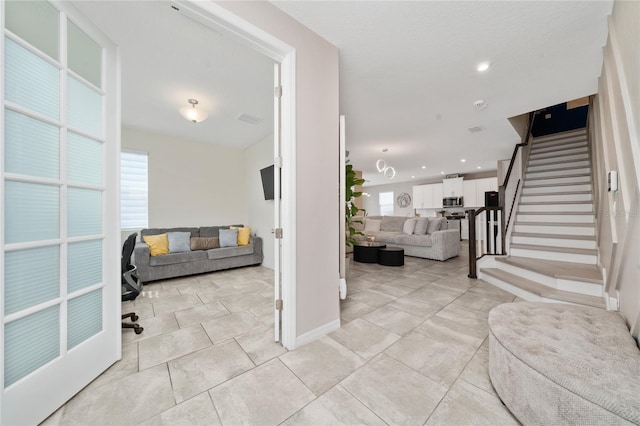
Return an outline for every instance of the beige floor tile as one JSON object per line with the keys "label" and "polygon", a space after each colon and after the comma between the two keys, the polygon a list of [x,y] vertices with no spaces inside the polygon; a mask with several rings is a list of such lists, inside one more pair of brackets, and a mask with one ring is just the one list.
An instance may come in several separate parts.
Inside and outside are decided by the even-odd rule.
{"label": "beige floor tile", "polygon": [[348,322],[361,317],[376,309],[375,307],[368,305],[364,303],[358,302],[351,300],[344,300],[340,302],[341,310],[341,318],[343,322]]}
{"label": "beige floor tile", "polygon": [[499,425],[518,425],[520,424],[511,414],[498,398],[464,381],[459,380],[454,384],[438,407],[429,419],[426,425],[486,425],[490,426]]}
{"label": "beige floor tile", "polygon": [[261,280],[254,279],[245,282],[234,284],[233,288],[237,290],[241,293],[251,293],[265,291],[273,291],[273,286]]}
{"label": "beige floor tile", "polygon": [[177,359],[173,360],[168,363],[175,399],[179,403],[249,370],[255,366],[236,342],[232,340],[225,343],[194,352]]}
{"label": "beige floor tile", "polygon": [[136,359],[137,361],[138,355],[138,347],[137,342],[132,342],[134,343],[130,343],[122,344],[122,361],[127,360]]}
{"label": "beige floor tile", "polygon": [[265,296],[257,293],[250,293],[248,294],[228,296],[220,299],[219,301],[224,305],[226,309],[233,313],[243,311],[249,309],[258,307],[272,301],[273,297],[273,294]]}
{"label": "beige floor tile", "polygon": [[478,321],[467,317],[460,317],[448,318],[438,313],[430,318],[419,326],[415,328],[415,332],[422,333],[428,337],[437,336],[442,338],[446,337],[452,339],[468,344],[476,348],[480,346],[487,336],[489,331],[487,323]]}
{"label": "beige floor tile", "polygon": [[196,293],[203,303],[206,304],[214,303],[218,302],[222,299],[241,295],[241,293],[235,289],[231,287],[216,288],[209,288],[198,290]]}
{"label": "beige floor tile", "polygon": [[498,301],[494,299],[484,297],[468,292],[466,292],[453,302],[451,303],[457,306],[461,305],[475,310],[487,313],[492,309],[497,306],[505,302]]}
{"label": "beige floor tile", "polygon": [[424,319],[387,305],[380,308],[362,317],[366,320],[400,336],[404,335],[422,323]]}
{"label": "beige floor tile", "polygon": [[173,298],[180,295],[177,289],[173,288],[165,288],[160,284],[152,283],[150,284],[144,285],[143,290],[134,301],[135,305],[138,306],[148,303],[158,302],[159,301]]}
{"label": "beige floor tile", "polygon": [[262,364],[287,352],[287,349],[283,347],[281,343],[274,342],[274,327],[265,327],[265,328],[245,335],[237,338],[236,340],[251,359],[256,365]]}
{"label": "beige floor tile", "polygon": [[428,284],[432,281],[440,277],[433,277],[433,278],[422,275],[420,275],[419,271],[411,274],[412,276],[394,280],[394,282],[413,289],[416,290],[423,287]]}
{"label": "beige floor tile", "polygon": [[314,399],[313,393],[292,373],[282,363],[279,359],[274,359],[209,391],[215,406],[223,424],[228,425],[277,425],[289,417]]}
{"label": "beige floor tile", "polygon": [[384,426],[387,424],[340,386],[335,386],[320,397],[292,416],[281,425],[286,426],[292,426],[296,425],[305,426],[334,425],[353,425]]}
{"label": "beige floor tile", "polygon": [[370,359],[381,352],[400,338],[400,336],[392,333],[383,328],[362,319],[357,319],[350,322],[328,336],[332,338],[365,359]]}
{"label": "beige floor tile", "polygon": [[213,345],[205,332],[199,324],[181,329],[145,340],[139,343],[139,367],[141,371],[154,366],[207,347]]}
{"label": "beige floor tile", "polygon": [[454,291],[445,289],[441,287],[429,284],[407,295],[407,297],[418,299],[441,306],[445,306],[450,303],[458,297],[461,293]]}
{"label": "beige floor tile", "polygon": [[133,359],[123,360],[118,361],[101,374],[88,385],[85,389],[89,392],[96,388],[121,379],[139,372],[137,357]]}
{"label": "beige floor tile", "polygon": [[477,348],[442,334],[426,336],[415,332],[405,336],[385,351],[386,354],[398,360],[404,364],[420,372],[440,384],[447,387],[452,384],[473,356]]}
{"label": "beige floor tile", "polygon": [[[152,303],[147,303],[136,305],[132,301],[127,304],[123,303],[121,310],[122,314],[134,312],[139,318],[136,322],[140,322],[155,316]],[[129,319],[124,320],[130,322],[132,321]]]}
{"label": "beige floor tile", "polygon": [[175,312],[175,316],[180,327],[183,328],[195,324],[203,322],[222,316],[229,314],[229,311],[226,310],[223,305],[217,302],[197,306],[196,307]]}
{"label": "beige floor tile", "polygon": [[212,342],[216,343],[248,333],[264,327],[264,324],[249,312],[245,311],[219,317],[203,323],[202,326],[210,338]]}
{"label": "beige floor tile", "polygon": [[378,269],[377,272],[368,273],[363,275],[362,278],[366,280],[380,284],[385,283],[392,280],[396,278],[399,272],[393,269],[391,270],[387,267],[379,265],[371,265],[374,267],[371,269]]}
{"label": "beige floor tile", "polygon": [[179,326],[173,313],[158,316],[141,321],[139,323],[144,329],[141,334],[135,334],[134,329],[122,329],[122,340],[123,344],[140,341],[179,329]]}
{"label": "beige floor tile", "polygon": [[329,337],[322,338],[281,356],[280,360],[300,378],[316,395],[320,395],[333,386],[364,363],[362,359],[356,354]]}
{"label": "beige floor tile", "polygon": [[463,293],[473,286],[467,282],[454,279],[454,277],[447,277],[433,282],[429,285],[433,288],[439,288],[459,295]]}
{"label": "beige floor tile", "polygon": [[468,364],[461,374],[459,380],[461,379],[466,381],[477,387],[486,391],[494,395],[497,395],[490,379],[488,366],[489,360],[489,353],[488,348],[482,345]]}
{"label": "beige floor tile", "polygon": [[71,425],[94,425],[98,424],[121,425],[135,424],[168,409],[175,405],[171,387],[171,383],[166,365],[160,365],[96,388],[89,392],[80,392],[65,405],[62,424]]}
{"label": "beige floor tile", "polygon": [[485,282],[480,282],[468,291],[469,294],[472,294],[489,299],[492,299],[503,303],[512,302],[516,296],[503,290],[499,288]]}
{"label": "beige floor tile", "polygon": [[274,315],[274,304],[275,303],[271,302],[255,308],[248,309],[250,312],[266,325],[273,325],[275,320]]}
{"label": "beige floor tile", "polygon": [[389,304],[387,305],[389,306],[419,317],[425,319],[442,309],[442,305],[414,298],[410,294],[401,298],[397,299]]}
{"label": "beige floor tile", "polygon": [[350,295],[370,289],[380,285],[380,282],[370,280],[362,277],[363,276],[359,276],[355,278],[347,278],[347,291],[348,295]]}
{"label": "beige floor tile", "polygon": [[199,395],[181,403],[139,424],[141,426],[213,426],[222,425],[208,393],[205,392]]}
{"label": "beige floor tile", "polygon": [[183,295],[196,294],[200,292],[219,289],[217,285],[211,280],[204,281],[195,281],[176,287],[180,294]]}
{"label": "beige floor tile", "polygon": [[433,411],[447,390],[433,381],[386,355],[381,354],[356,372],[345,379],[340,385],[381,418],[389,424],[422,425]]}
{"label": "beige floor tile", "polygon": [[189,295],[177,296],[153,302],[153,306],[154,310],[156,316],[190,308],[203,304],[196,294],[190,294]]}
{"label": "beige floor tile", "polygon": [[363,303],[377,308],[387,304],[396,298],[383,293],[372,290],[365,290],[352,295],[348,296],[346,300],[351,301]]}
{"label": "beige floor tile", "polygon": [[381,293],[397,298],[401,297],[405,295],[414,291],[414,289],[398,284],[394,281],[390,281],[390,282],[376,286],[370,290]]}

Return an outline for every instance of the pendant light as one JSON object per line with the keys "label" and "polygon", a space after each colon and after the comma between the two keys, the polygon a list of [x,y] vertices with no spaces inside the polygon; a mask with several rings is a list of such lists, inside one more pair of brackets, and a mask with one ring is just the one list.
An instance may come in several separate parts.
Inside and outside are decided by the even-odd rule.
{"label": "pendant light", "polygon": [[197,123],[205,120],[209,115],[201,109],[196,108],[198,101],[195,99],[188,99],[188,103],[192,106],[186,106],[179,109],[180,114],[186,119],[193,123]]}

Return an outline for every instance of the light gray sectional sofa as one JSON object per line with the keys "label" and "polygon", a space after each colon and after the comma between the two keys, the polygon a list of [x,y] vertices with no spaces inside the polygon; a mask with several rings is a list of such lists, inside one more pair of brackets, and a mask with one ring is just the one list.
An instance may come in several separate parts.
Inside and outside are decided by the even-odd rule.
{"label": "light gray sectional sofa", "polygon": [[[205,238],[218,237],[220,229],[228,229],[230,226],[211,226],[207,227],[155,228],[141,230],[141,239],[135,245],[133,262],[137,268],[137,273],[142,282],[146,282],[164,279],[246,266],[261,264],[263,260],[262,239],[251,234],[249,245],[244,246],[216,248],[205,250],[197,250],[154,256],[150,256],[149,246],[143,242],[143,237],[147,235],[155,235],[172,232],[190,232],[192,237],[201,237]],[[240,227],[243,225],[234,225]]]}
{"label": "light gray sectional sofa", "polygon": [[[442,261],[459,255],[460,247],[460,229],[448,229],[448,221],[444,218],[412,218],[400,216],[366,216],[362,222],[353,226],[364,234],[355,236],[356,241],[365,241],[368,236],[373,237],[376,242],[381,242],[388,245],[404,248],[404,255]],[[414,221],[413,227],[406,221]],[[377,225],[379,220],[379,231]]]}

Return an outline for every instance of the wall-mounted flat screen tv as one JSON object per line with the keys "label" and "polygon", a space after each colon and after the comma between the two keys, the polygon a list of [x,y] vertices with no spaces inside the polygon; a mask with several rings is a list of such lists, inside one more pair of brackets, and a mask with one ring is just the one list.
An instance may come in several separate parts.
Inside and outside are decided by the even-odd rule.
{"label": "wall-mounted flat screen tv", "polygon": [[260,171],[262,183],[264,195],[265,200],[274,200],[274,165],[261,169]]}

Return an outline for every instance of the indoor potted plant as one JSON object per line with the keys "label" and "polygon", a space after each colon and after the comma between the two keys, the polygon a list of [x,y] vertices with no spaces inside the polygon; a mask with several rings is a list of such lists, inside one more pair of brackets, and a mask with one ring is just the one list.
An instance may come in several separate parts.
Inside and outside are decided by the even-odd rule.
{"label": "indoor potted plant", "polygon": [[[347,232],[346,239],[346,245],[349,246],[353,245],[356,241],[354,238],[355,235],[364,235],[363,233],[355,229],[353,225],[356,223],[362,223],[362,219],[360,217],[366,213],[366,211],[357,207],[354,202],[354,200],[362,196],[362,191],[354,191],[354,187],[361,185],[366,181],[361,178],[357,178],[356,172],[353,169],[353,165],[348,164],[348,153],[347,151],[345,186],[346,184],[345,199],[346,204],[345,213],[345,219]],[[357,216],[359,212],[361,215]]]}

